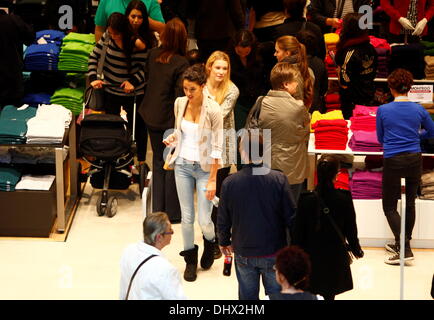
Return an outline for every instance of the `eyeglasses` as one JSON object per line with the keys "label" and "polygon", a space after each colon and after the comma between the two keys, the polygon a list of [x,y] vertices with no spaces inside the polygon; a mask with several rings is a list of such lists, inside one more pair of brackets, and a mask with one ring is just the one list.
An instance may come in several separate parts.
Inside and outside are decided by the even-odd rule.
{"label": "eyeglasses", "polygon": [[161,234],[166,235],[173,235],[174,233],[174,231],[172,230],[168,232],[164,232]]}

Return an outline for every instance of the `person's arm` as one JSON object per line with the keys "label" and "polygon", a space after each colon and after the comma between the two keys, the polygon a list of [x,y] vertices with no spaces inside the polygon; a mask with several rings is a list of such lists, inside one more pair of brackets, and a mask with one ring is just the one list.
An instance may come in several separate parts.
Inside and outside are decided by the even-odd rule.
{"label": "person's arm", "polygon": [[340,19],[334,18],[326,17],[324,13],[324,0],[311,0],[310,13],[312,21],[312,22],[316,23],[323,31],[326,27],[327,26],[331,26],[335,28],[337,27],[338,21]]}
{"label": "person's arm", "polygon": [[159,276],[155,277],[153,281],[155,284],[155,288],[160,291],[160,296],[165,300],[186,300],[188,299],[185,294],[179,272],[175,267],[169,265],[169,269],[165,268],[160,268],[157,272]]}
{"label": "person's arm", "polygon": [[223,119],[226,118],[227,115],[234,110],[237,100],[239,96],[239,90],[234,83],[229,89],[228,91],[229,91],[221,105],[221,111]]}
{"label": "person's arm", "polygon": [[104,33],[106,29],[106,27],[96,25],[95,28],[95,41],[98,42],[99,42],[99,41]]}
{"label": "person's arm", "polygon": [[90,84],[96,89],[98,89],[102,88],[103,81],[102,80],[98,80],[97,73],[98,63],[101,56],[101,54],[105,39],[105,38],[104,34],[101,39],[98,41],[93,50],[89,56],[88,63],[88,75]]}
{"label": "person's arm", "polygon": [[149,22],[149,26],[151,30],[156,32],[160,34],[162,33],[165,27],[165,24],[159,21],[155,20],[151,18],[148,18]]}
{"label": "person's arm", "polygon": [[377,138],[380,144],[381,142],[382,146],[384,142],[383,140],[384,136],[384,132],[382,114],[382,109],[380,108],[378,108],[376,116],[376,126]]}
{"label": "person's arm", "polygon": [[95,41],[98,42],[101,38],[103,34],[105,31],[108,17],[106,11],[106,1],[108,0],[101,0],[99,3],[95,16]]}
{"label": "person's arm", "polygon": [[157,0],[151,0],[149,3],[148,14],[149,26],[151,30],[156,32],[160,34],[164,29],[165,25],[165,21],[162,13],[160,5]]}
{"label": "person's arm", "polygon": [[256,20],[256,14],[252,6],[249,11],[249,16],[248,27],[249,31],[253,31],[255,26]]}

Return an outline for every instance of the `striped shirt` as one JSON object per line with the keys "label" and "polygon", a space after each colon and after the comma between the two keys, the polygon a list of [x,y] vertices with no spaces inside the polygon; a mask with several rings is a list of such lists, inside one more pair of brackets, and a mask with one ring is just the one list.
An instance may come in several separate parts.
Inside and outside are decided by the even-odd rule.
{"label": "striped shirt", "polygon": [[340,17],[337,17],[338,11],[337,13],[339,2],[339,0],[336,0],[336,8],[334,13],[334,17],[337,18],[343,18],[348,13],[352,13],[354,12],[353,1],[351,0],[341,0],[345,2],[344,3],[342,14]]}
{"label": "striped shirt", "polygon": [[[130,72],[128,72],[127,61],[126,57],[122,49],[118,47],[114,41],[110,38],[108,42],[108,48],[106,52],[106,56],[103,67],[104,82],[105,82],[111,85],[118,85],[115,87],[106,87],[105,90],[110,93],[118,95],[127,96],[133,94],[127,94],[120,86],[124,81],[128,81],[135,87],[137,96],[138,95],[144,94],[144,89],[146,82],[144,70],[148,54],[147,50],[139,51],[134,51],[131,55],[131,65]],[[104,34],[94,48],[89,57],[88,68],[88,74],[90,82],[94,81],[98,79],[97,74],[98,62],[101,56],[102,50],[106,37],[108,37],[107,33]]]}

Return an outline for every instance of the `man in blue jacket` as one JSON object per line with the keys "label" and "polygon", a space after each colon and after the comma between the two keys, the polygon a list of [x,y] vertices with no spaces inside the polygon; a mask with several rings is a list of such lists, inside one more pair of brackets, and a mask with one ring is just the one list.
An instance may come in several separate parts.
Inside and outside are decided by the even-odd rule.
{"label": "man in blue jacket", "polygon": [[239,286],[239,300],[259,300],[259,286],[261,275],[266,295],[279,292],[281,289],[275,278],[275,273],[273,269],[276,254],[278,250],[288,245],[288,234],[295,211],[293,198],[287,178],[282,172],[275,170],[265,170],[266,174],[258,168],[263,164],[253,164],[258,162],[252,151],[255,145],[260,147],[257,154],[261,154],[262,144],[262,137],[253,135],[249,131],[241,140],[240,153],[243,160],[249,163],[243,169],[227,178],[222,185],[220,202],[218,207],[217,228],[220,249],[224,255],[230,255],[234,252],[236,273]]}

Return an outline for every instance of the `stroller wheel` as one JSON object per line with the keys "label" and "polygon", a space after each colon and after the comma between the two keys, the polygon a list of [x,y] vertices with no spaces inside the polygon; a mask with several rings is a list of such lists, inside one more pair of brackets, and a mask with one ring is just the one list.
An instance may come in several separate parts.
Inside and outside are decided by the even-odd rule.
{"label": "stroller wheel", "polygon": [[111,217],[110,218],[116,215],[117,211],[118,203],[118,201],[116,197],[110,197],[108,200],[107,206],[106,209],[106,213],[107,217]]}
{"label": "stroller wheel", "polygon": [[148,173],[150,170],[149,166],[145,163],[140,166],[139,184],[139,188],[140,198],[142,197],[143,189],[145,188],[145,184],[147,177]]}
{"label": "stroller wheel", "polygon": [[107,208],[108,204],[102,204],[102,196],[100,196],[97,201],[96,207],[97,209],[98,216],[104,216],[107,210]]}

